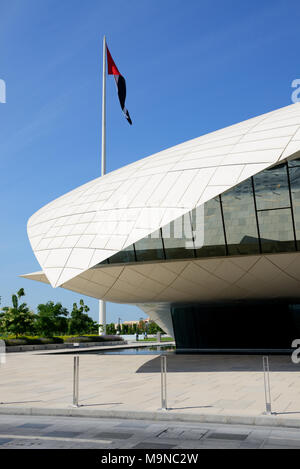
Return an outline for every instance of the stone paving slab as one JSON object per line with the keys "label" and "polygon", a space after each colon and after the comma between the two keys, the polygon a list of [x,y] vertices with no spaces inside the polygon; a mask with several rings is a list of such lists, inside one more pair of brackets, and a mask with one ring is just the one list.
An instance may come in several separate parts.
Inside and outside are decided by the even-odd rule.
{"label": "stone paving slab", "polygon": [[167,396],[168,412],[160,411],[161,401],[160,357],[151,355],[101,355],[86,353],[80,355],[79,386],[79,408],[72,408],[73,364],[73,354],[40,353],[8,354],[6,364],[0,367],[0,413],[51,415],[102,416],[140,419],[144,418],[170,420],[175,419],[185,421],[242,423],[262,425],[279,425],[300,427],[300,365],[293,364],[289,356],[270,356],[270,375],[273,416],[264,415],[265,407],[264,385],[261,356],[229,355],[180,355],[172,354],[167,356]]}

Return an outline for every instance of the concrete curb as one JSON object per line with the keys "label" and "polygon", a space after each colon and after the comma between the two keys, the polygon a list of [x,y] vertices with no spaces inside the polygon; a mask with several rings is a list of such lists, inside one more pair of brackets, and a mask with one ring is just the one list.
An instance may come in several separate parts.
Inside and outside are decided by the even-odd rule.
{"label": "concrete curb", "polygon": [[246,416],[237,415],[201,414],[178,413],[171,410],[165,411],[160,410],[154,411],[108,410],[102,410],[98,409],[92,410],[84,408],[84,406],[76,408],[72,407],[62,408],[17,407],[6,406],[2,404],[0,407],[0,415],[20,415],[43,416],[53,416],[97,418],[111,418],[141,420],[170,421],[190,422],[195,423],[213,423],[243,425],[253,425],[271,427],[281,427],[300,428],[300,419],[295,419],[280,417],[273,415]]}
{"label": "concrete curb", "polygon": [[[109,350],[115,350],[135,348],[144,348],[156,346],[164,346],[175,345],[175,341],[165,342],[143,342],[145,343],[121,341],[123,342],[116,341],[112,342],[108,342],[104,343],[99,342],[87,343],[80,343],[77,347],[72,344],[66,344],[69,346],[64,348],[63,344],[51,344],[39,346],[38,345],[32,346],[16,346],[19,348],[23,348],[24,350],[7,350],[8,346],[5,352],[16,353],[20,353],[31,352],[35,354],[46,352],[49,354],[73,354],[79,352],[91,352]],[[10,346],[10,349],[15,348],[15,346]],[[25,347],[31,347],[31,349],[25,349]]]}

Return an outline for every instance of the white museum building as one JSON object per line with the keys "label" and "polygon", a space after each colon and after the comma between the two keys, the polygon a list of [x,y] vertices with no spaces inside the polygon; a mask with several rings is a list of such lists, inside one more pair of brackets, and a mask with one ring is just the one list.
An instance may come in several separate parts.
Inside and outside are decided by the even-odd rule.
{"label": "white museum building", "polygon": [[215,349],[288,349],[300,332],[300,102],[196,138],[137,161],[89,182],[54,200],[36,212],[28,221],[28,236],[35,255],[42,270],[23,277],[106,301],[137,305],[175,339],[178,349],[190,350]]}

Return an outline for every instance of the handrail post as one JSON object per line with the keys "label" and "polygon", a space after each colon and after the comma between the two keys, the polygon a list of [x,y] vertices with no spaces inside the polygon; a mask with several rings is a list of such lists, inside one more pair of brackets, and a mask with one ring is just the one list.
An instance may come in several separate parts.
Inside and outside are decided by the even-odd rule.
{"label": "handrail post", "polygon": [[265,414],[270,415],[272,414],[271,403],[271,391],[270,387],[269,366],[269,357],[267,356],[263,356],[263,363],[264,379],[264,383],[265,399],[266,409]]}
{"label": "handrail post", "polygon": [[0,365],[6,363],[6,345],[4,340],[0,340]]}
{"label": "handrail post", "polygon": [[79,402],[79,356],[74,356],[73,369],[73,406],[75,407],[79,407],[78,400]]}
{"label": "handrail post", "polygon": [[165,355],[161,355],[161,406],[162,410],[167,410],[167,358]]}

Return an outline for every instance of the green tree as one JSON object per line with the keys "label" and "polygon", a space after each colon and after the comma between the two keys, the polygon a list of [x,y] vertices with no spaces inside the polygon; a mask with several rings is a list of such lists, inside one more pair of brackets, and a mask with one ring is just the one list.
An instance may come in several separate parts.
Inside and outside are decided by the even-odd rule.
{"label": "green tree", "polygon": [[18,336],[22,334],[34,332],[35,328],[35,316],[33,312],[29,309],[26,303],[19,303],[20,298],[26,295],[22,287],[17,293],[12,295],[12,307],[7,306],[2,308],[3,313],[0,319],[1,329],[5,332],[9,332],[14,334]]}
{"label": "green tree", "polygon": [[51,337],[55,334],[63,334],[67,332],[68,328],[68,322],[67,318],[68,314],[68,310],[62,306],[63,305],[59,302],[55,304],[53,301],[49,301],[45,304],[39,304],[37,308],[36,322],[36,326],[37,332],[41,335],[45,337]]}
{"label": "green tree", "polygon": [[138,327],[138,331],[141,332],[145,332],[146,328],[145,322],[142,318],[139,320]]}
{"label": "green tree", "polygon": [[114,323],[111,323],[106,325],[106,334],[109,335],[115,335],[116,333],[116,329]]}
{"label": "green tree", "polygon": [[129,334],[135,334],[136,332],[136,324],[131,324],[130,326],[129,324],[128,333]]}
{"label": "green tree", "polygon": [[93,333],[98,330],[98,324],[87,314],[90,309],[87,305],[86,306],[81,298],[80,302],[80,307],[78,307],[77,303],[73,303],[73,308],[71,313],[71,317],[69,320],[69,334],[78,334]]}
{"label": "green tree", "polygon": [[149,321],[147,329],[147,333],[150,334],[156,334],[158,332],[164,333],[164,331],[153,321]]}

